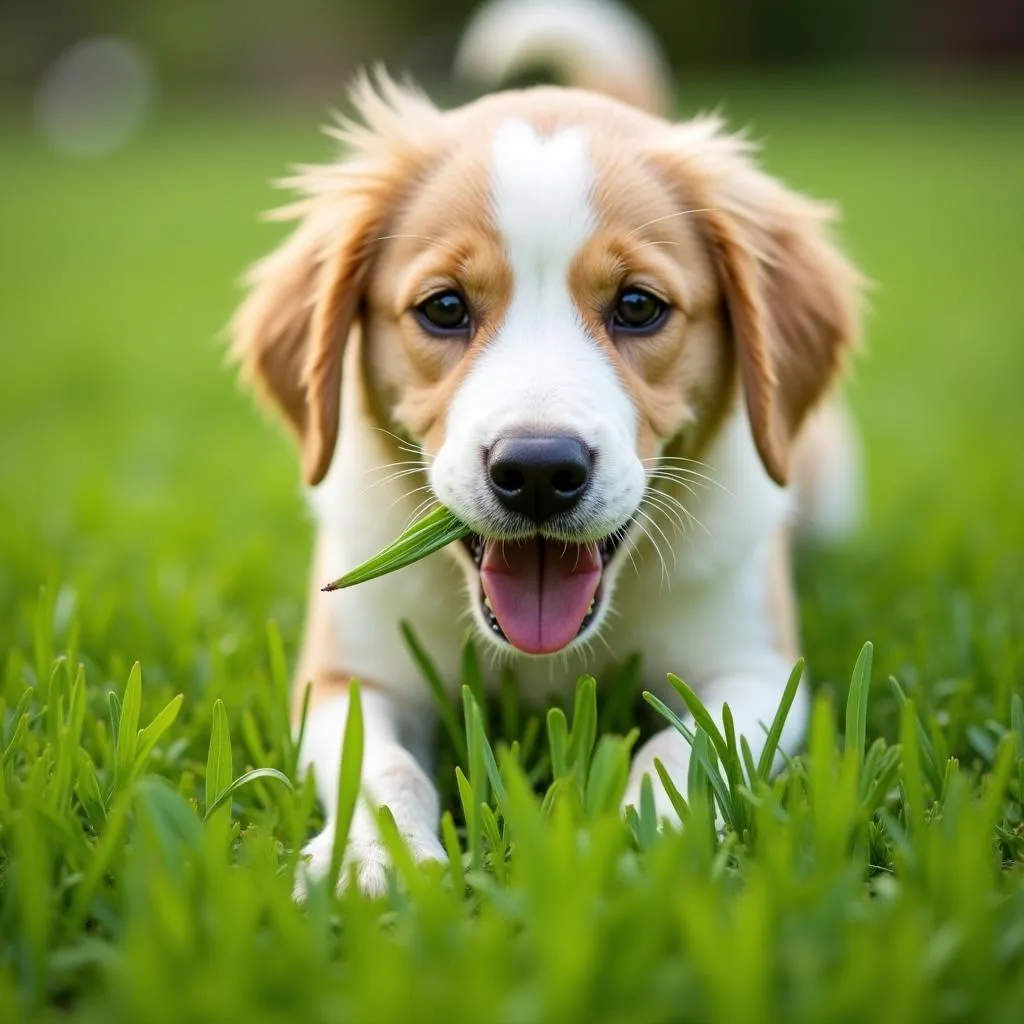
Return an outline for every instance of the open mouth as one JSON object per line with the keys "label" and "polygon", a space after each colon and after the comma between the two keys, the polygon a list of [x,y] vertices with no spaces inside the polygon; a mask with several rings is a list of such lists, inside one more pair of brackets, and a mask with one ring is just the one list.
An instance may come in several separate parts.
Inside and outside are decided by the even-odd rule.
{"label": "open mouth", "polygon": [[562,650],[585,632],[597,616],[603,597],[602,578],[604,570],[622,543],[627,531],[622,529],[599,541],[573,542],[539,536],[511,541],[493,540],[473,533],[462,540],[480,573],[481,587],[479,596],[483,618],[496,637],[527,654],[550,654]]}

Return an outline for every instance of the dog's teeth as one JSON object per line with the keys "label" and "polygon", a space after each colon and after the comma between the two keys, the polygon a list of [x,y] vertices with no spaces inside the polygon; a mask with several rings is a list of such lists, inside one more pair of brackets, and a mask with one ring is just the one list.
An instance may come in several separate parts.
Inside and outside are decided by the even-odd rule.
{"label": "dog's teeth", "polygon": [[483,600],[483,605],[488,611],[493,613],[493,609],[489,599],[485,594]]}
{"label": "dog's teeth", "polygon": [[589,606],[587,613],[588,615],[593,613],[596,606],[596,600],[592,600]]}

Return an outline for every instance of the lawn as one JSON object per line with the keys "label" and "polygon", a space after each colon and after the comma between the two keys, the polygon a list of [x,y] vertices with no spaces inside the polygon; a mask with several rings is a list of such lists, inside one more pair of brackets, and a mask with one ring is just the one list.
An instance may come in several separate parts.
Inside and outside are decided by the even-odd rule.
{"label": "lawn", "polygon": [[[1024,320],[1019,313],[1024,267],[1024,87],[1007,85],[928,87],[907,82],[695,83],[683,91],[683,111],[727,96],[726,113],[765,142],[767,166],[801,188],[842,202],[847,246],[877,283],[864,352],[848,390],[868,447],[869,514],[858,538],[799,563],[804,644],[818,700],[808,750],[774,783],[747,777],[735,753],[699,736],[707,766],[689,779],[686,830],[659,832],[646,808],[626,823],[615,813],[629,727],[656,723],[642,699],[643,667],[582,685],[565,721],[521,708],[512,691],[478,709],[470,649],[465,668],[468,745],[445,736],[438,777],[459,854],[445,870],[414,871],[397,852],[399,880],[382,903],[316,891],[303,909],[289,898],[298,848],[320,819],[310,782],[296,778],[284,694],[299,634],[310,532],[289,442],[236,391],[217,336],[231,311],[238,271],[277,237],[254,216],[275,201],[265,184],[290,162],[325,156],[320,108],[170,107],[132,148],[102,163],[64,164],[39,149],[19,108],[6,108],[0,142],[0,1019],[491,1021],[1019,1020],[1024,1000],[1024,424]],[[716,835],[707,809],[710,785],[733,826]],[[227,782],[255,767],[269,772],[222,796]]]}

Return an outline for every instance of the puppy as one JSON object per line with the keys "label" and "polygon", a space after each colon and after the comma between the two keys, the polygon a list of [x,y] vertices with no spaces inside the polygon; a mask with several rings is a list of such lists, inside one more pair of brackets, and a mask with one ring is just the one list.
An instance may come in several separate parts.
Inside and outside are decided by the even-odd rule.
{"label": "puppy", "polygon": [[[296,435],[317,529],[307,626],[295,679],[296,715],[312,685],[302,755],[329,815],[334,806],[349,679],[362,683],[365,730],[363,793],[345,854],[363,891],[381,892],[388,866],[370,805],[387,805],[417,859],[441,858],[438,799],[429,770],[435,716],[430,696],[398,633],[406,619],[446,679],[456,680],[467,623],[495,656],[482,659],[492,685],[502,664],[513,665],[525,698],[539,702],[617,658],[641,652],[645,685],[668,700],[667,672],[686,678],[716,718],[726,703],[756,758],[798,651],[790,580],[789,533],[794,521],[826,529],[849,520],[855,495],[852,439],[834,404],[820,406],[858,333],[859,275],[828,238],[832,208],[802,197],[757,168],[750,146],[710,118],[675,124],[651,111],[666,107],[665,77],[650,35],[625,12],[602,1],[503,0],[476,19],[459,57],[463,70],[500,75],[543,55],[590,89],[543,87],[493,94],[447,113],[386,77],[357,84],[352,98],[360,117],[331,131],[345,146],[338,163],[305,168],[288,183],[300,196],[282,215],[299,221],[293,235],[251,271],[248,293],[233,322],[234,349],[245,374]],[[398,573],[337,594],[319,589],[396,538],[416,513],[440,501],[472,528],[471,537]],[[678,733],[666,728],[636,752],[625,802],[636,802],[642,777],[659,757],[680,789],[685,787],[690,749]],[[300,886],[327,871],[334,837],[331,819],[309,844]],[[800,742],[807,700],[800,694],[781,737],[784,748]],[[658,813],[673,814],[659,783],[655,788]]]}

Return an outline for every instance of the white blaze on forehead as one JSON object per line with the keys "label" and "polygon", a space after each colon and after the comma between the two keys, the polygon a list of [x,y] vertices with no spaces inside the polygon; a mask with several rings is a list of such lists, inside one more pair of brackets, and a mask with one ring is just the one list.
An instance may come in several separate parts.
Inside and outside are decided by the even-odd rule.
{"label": "white blaze on forehead", "polygon": [[492,179],[493,213],[514,271],[523,284],[541,273],[554,283],[561,272],[563,284],[573,257],[593,231],[595,219],[590,204],[593,176],[584,129],[578,127],[564,128],[550,136],[540,136],[532,126],[521,120],[509,120],[496,132],[492,145]]}
{"label": "white blaze on forehead", "polygon": [[[502,389],[501,400],[491,409],[490,426],[495,431],[533,429],[577,435],[596,450],[610,430],[617,429],[631,446],[635,436],[635,413],[631,401],[606,353],[595,339],[589,337],[570,290],[569,275],[572,262],[594,231],[598,220],[590,203],[594,176],[585,129],[577,126],[564,127],[547,136],[520,119],[505,121],[492,140],[492,212],[512,273],[512,296],[505,320],[479,357],[469,377],[467,390],[483,391],[493,383]],[[601,415],[591,411],[601,402]]]}
{"label": "white blaze on forehead", "polygon": [[595,452],[595,474],[576,514],[587,530],[601,536],[620,526],[633,511],[643,492],[643,470],[635,454],[636,412],[608,354],[588,332],[571,293],[569,275],[573,261],[598,225],[591,199],[594,176],[585,129],[573,126],[545,135],[518,118],[502,124],[491,141],[491,216],[499,233],[512,278],[512,292],[505,318],[486,342],[453,398],[447,416],[446,439],[432,466],[431,481],[439,499],[476,527],[502,514],[489,491],[481,457],[503,434],[538,433],[575,436]]}

